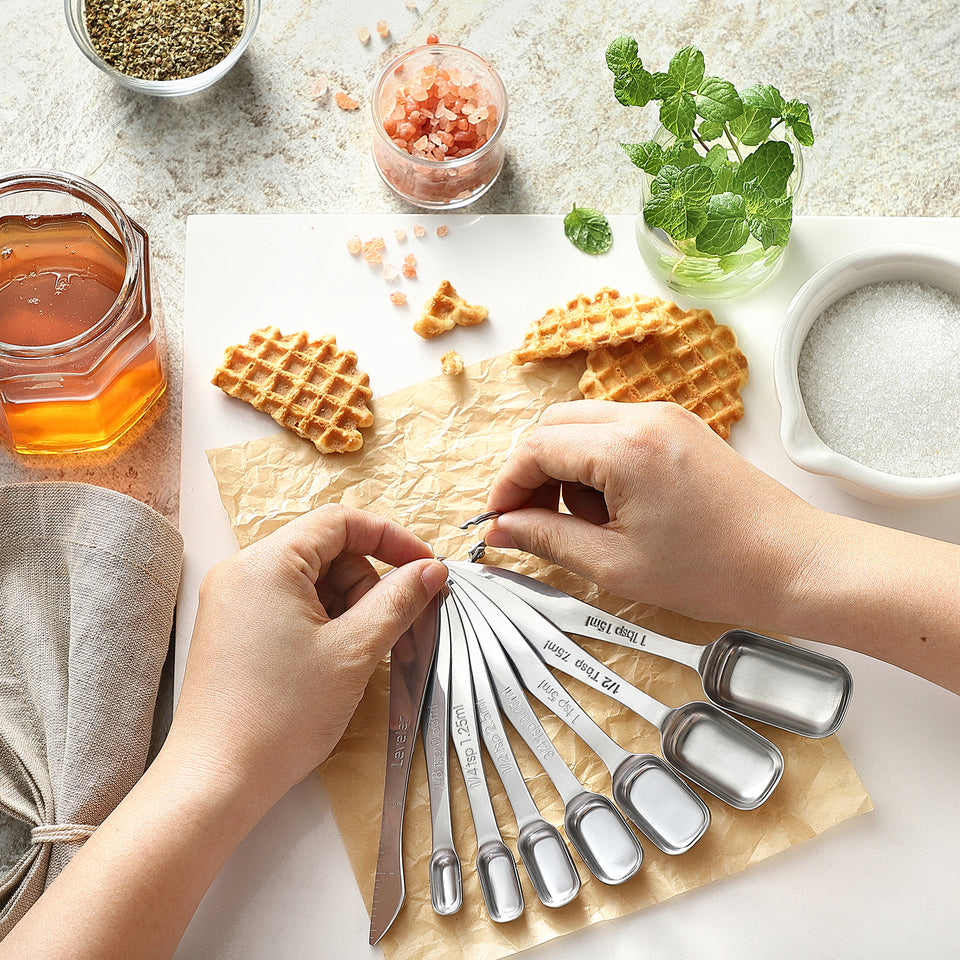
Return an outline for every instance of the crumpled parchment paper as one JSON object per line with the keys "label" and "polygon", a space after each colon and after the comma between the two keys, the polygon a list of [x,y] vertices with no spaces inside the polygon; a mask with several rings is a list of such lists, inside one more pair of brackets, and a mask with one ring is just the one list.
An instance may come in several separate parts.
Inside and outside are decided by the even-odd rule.
{"label": "crumpled parchment paper", "polygon": [[[553,401],[579,398],[580,358],[516,366],[499,357],[469,367],[461,377],[437,377],[373,402],[375,421],[360,452],[325,457],[296,436],[283,434],[207,452],[239,544],[251,543],[300,513],[330,500],[389,515],[434,545],[437,555],[463,560],[483,530],[461,531],[457,525],[484,509],[487,487],[507,453]],[[641,837],[645,860],[638,874],[620,886],[608,886],[595,879],[573,853],[584,884],[576,900],[560,909],[542,907],[519,864],[526,906],[523,917],[506,925],[491,922],[485,911],[474,866],[476,842],[459,768],[451,750],[452,809],[464,882],[464,904],[457,916],[439,917],[431,909],[428,879],[431,838],[426,774],[419,743],[411,774],[404,825],[405,905],[381,944],[389,960],[433,960],[458,955],[469,960],[497,960],[593,923],[625,915],[748,867],[873,807],[836,737],[813,741],[757,724],[783,751],[786,772],[771,799],[756,811],[737,811],[697,788],[711,810],[712,824],[703,839],[686,855],[667,856]],[[385,761],[389,672],[386,662],[379,667],[340,745],[320,770],[361,891],[369,910],[376,868]],[[564,571],[523,554],[488,550],[484,560],[534,575],[605,609],[679,639],[705,644],[718,636],[726,626],[698,622],[647,605],[625,602]],[[636,685],[671,706],[704,697],[697,675],[688,668],[596,640],[583,645]],[[653,726],[573,678],[561,680],[614,739],[631,751],[659,753],[659,733]],[[558,719],[538,709],[561,754],[587,788],[610,796],[610,777],[605,767]],[[546,819],[562,827],[563,806],[550,781],[518,737],[512,742],[532,794]],[[492,765],[486,766],[504,841],[516,852],[516,823]]]}

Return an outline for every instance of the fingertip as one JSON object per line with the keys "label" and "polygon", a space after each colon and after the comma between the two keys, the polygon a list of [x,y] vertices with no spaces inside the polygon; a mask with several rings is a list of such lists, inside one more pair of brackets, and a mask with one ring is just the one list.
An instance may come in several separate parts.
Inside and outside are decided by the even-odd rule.
{"label": "fingertip", "polygon": [[421,581],[431,597],[438,593],[443,587],[446,582],[448,574],[447,569],[443,563],[438,560],[432,560],[425,564],[421,571],[420,575]]}
{"label": "fingertip", "polygon": [[493,528],[484,536],[484,542],[491,547],[501,549],[516,549],[516,544],[510,534],[501,529]]}

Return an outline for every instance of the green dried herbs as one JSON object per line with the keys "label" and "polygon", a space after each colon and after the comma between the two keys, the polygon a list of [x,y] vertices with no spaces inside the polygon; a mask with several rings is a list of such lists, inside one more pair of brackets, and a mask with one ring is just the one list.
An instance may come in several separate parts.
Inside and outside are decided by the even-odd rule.
{"label": "green dried herbs", "polygon": [[105,62],[127,76],[144,80],[175,80],[194,76],[214,66],[226,57],[238,42],[244,27],[244,0],[85,0],[85,21],[91,44]]}

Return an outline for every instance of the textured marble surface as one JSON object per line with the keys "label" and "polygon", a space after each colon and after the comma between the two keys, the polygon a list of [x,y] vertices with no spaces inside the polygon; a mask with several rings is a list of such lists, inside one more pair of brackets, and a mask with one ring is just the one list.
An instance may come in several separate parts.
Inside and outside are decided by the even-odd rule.
{"label": "textured marble surface", "polygon": [[[637,204],[637,176],[616,143],[651,135],[657,125],[652,111],[623,108],[614,100],[603,58],[606,43],[620,32],[637,35],[645,66],[662,70],[677,47],[694,42],[705,52],[708,70],[738,83],[773,82],[786,94],[816,105],[818,144],[806,154],[805,186],[796,211],[811,215],[960,216],[960,88],[956,66],[960,27],[956,0],[878,0],[872,3],[817,0],[651,0],[641,6],[616,0],[489,0],[419,0],[413,11],[400,0],[265,0],[257,35],[236,68],[213,89],[178,101],[140,97],[118,87],[84,58],[69,36],[60,4],[46,0],[0,1],[0,169],[59,168],[90,178],[110,193],[150,233],[155,275],[164,308],[170,359],[170,389],[163,405],[115,451],[91,456],[37,459],[17,456],[0,433],[0,482],[40,478],[75,478],[122,489],[175,517],[178,505],[183,273],[186,217],[197,212],[298,213],[408,211],[381,183],[371,162],[368,93],[379,70],[391,58],[430,34],[474,48],[497,65],[510,95],[507,168],[495,188],[469,210],[478,213],[560,213],[574,201],[617,213],[633,213]],[[341,88],[361,101],[361,109],[347,114],[333,105],[333,94]],[[374,33],[366,47],[355,36],[362,23]],[[373,29],[381,17],[391,28],[385,41]],[[326,95],[315,96],[320,77],[330,82]]]}

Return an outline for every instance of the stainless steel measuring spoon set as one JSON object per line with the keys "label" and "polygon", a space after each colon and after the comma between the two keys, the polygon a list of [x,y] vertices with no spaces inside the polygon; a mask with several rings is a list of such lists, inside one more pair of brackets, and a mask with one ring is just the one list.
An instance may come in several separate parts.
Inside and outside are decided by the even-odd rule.
{"label": "stainless steel measuring spoon set", "polygon": [[[602,883],[619,884],[633,876],[642,864],[643,850],[627,819],[661,851],[674,855],[690,850],[710,824],[709,808],[687,782],[692,782],[738,810],[754,810],[770,796],[781,778],[785,760],[776,745],[730,714],[734,713],[809,737],[826,737],[839,727],[851,698],[852,678],[843,663],[812,651],[744,630],[730,630],[706,646],[682,642],[649,631],[524,575],[475,562],[483,550],[471,551],[471,562],[449,561],[447,593],[439,603],[435,650],[420,721],[428,774],[433,846],[429,874],[432,905],[438,915],[454,914],[462,905],[462,881],[450,813],[449,748],[452,743],[463,778],[477,840],[476,869],[488,915],[498,923],[520,917],[525,906],[515,859],[501,836],[482,759],[481,743],[496,770],[517,824],[517,850],[534,892],[545,906],[560,907],[576,897],[582,879],[558,829],[542,817],[509,744],[507,723],[527,745],[564,802],[563,831],[585,865]],[[665,657],[698,670],[708,700],[668,707],[622,678],[567,635],[604,640]],[[555,671],[573,676],[627,708],[659,730],[662,756],[633,753],[609,737],[556,678]],[[596,754],[610,773],[612,799],[586,789],[557,751],[530,704],[528,695],[554,713]]]}

